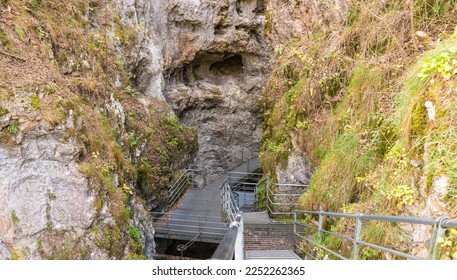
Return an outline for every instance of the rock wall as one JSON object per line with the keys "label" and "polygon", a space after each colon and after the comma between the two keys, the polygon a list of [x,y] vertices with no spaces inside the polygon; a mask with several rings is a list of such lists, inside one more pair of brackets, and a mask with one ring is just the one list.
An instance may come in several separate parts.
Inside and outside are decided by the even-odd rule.
{"label": "rock wall", "polygon": [[199,151],[195,161],[196,166],[201,168],[210,165],[215,160],[224,156],[235,148],[258,140],[261,134],[262,108],[262,88],[269,70],[268,63],[269,46],[263,36],[266,3],[262,0],[215,1],[211,0],[181,1],[155,1],[148,3],[141,1],[119,1],[123,8],[122,19],[128,24],[146,26],[145,31],[142,35],[142,44],[129,64],[133,72],[138,74],[134,77],[135,85],[149,96],[154,96],[166,100],[183,123],[197,127],[199,139]]}
{"label": "rock wall", "polygon": [[[51,229],[75,232],[87,230],[94,221],[96,212],[94,206],[96,194],[90,189],[86,178],[79,173],[75,157],[78,153],[79,149],[74,138],[63,141],[63,129],[59,128],[54,131],[43,124],[36,129],[24,134],[20,145],[9,149],[0,146],[0,202],[3,207],[0,208],[0,234],[2,242],[11,244],[18,243],[22,246],[30,248],[31,252],[36,252],[37,242],[36,236],[46,229]],[[9,253],[4,254],[0,253],[0,259],[12,257]],[[28,257],[36,258],[36,254]]]}
{"label": "rock wall", "polygon": [[[64,259],[68,258],[101,259],[152,257],[155,245],[149,211],[162,208],[167,189],[176,171],[187,166],[195,148],[193,130],[182,126],[173,119],[174,113],[183,123],[196,127],[200,146],[195,162],[201,168],[240,146],[260,139],[262,115],[262,88],[269,70],[268,62],[269,46],[263,37],[266,3],[262,0],[182,0],[152,1],[140,0],[90,1],[72,0],[68,2],[20,1],[14,6],[10,0],[1,3],[0,48],[25,57],[27,65],[13,57],[0,55],[0,65],[5,71],[0,71],[0,259]],[[32,28],[28,21],[41,25]]]}

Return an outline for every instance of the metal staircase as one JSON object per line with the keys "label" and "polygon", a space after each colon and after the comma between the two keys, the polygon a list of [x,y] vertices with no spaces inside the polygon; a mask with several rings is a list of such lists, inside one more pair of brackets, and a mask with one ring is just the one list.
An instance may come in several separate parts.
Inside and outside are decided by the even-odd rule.
{"label": "metal staircase", "polygon": [[[363,252],[377,252],[387,259],[438,259],[440,255],[441,242],[447,238],[452,230],[457,229],[457,222],[445,217],[436,219],[419,217],[405,217],[304,211],[298,210],[298,199],[307,189],[309,185],[276,183],[259,173],[258,143],[252,143],[215,163],[226,167],[223,175],[218,177],[208,176],[211,168],[186,170],[170,187],[168,195],[168,204],[173,211],[153,213],[156,238],[164,238],[189,241],[180,248],[184,250],[197,241],[220,244],[212,258],[217,259],[299,259],[298,255],[308,259],[363,259]],[[399,244],[376,244],[364,239],[366,226],[375,222],[385,222],[393,224],[429,226],[430,239],[420,241],[420,246],[426,248],[427,254],[419,254],[416,249],[418,241],[406,242],[401,243],[398,237]],[[335,222],[338,218],[349,227],[346,233],[335,232],[325,227],[326,223]],[[206,183],[203,188],[195,188],[194,176],[203,177]],[[262,247],[263,241],[267,246]]]}
{"label": "metal staircase", "polygon": [[[253,172],[259,169],[259,161],[258,157],[259,143],[256,142],[242,147],[204,169],[188,169],[170,186],[168,194],[168,206],[171,211],[165,212],[153,212],[155,233],[156,238],[166,238],[180,240],[190,240],[195,237],[197,241],[218,243],[222,240],[229,229],[228,224],[229,220],[225,220],[221,212],[222,199],[220,194],[221,188],[225,181],[227,172],[241,172],[248,173]],[[209,176],[209,170],[217,166],[225,166],[226,170],[220,177]],[[198,189],[193,179],[197,176],[202,176],[206,183],[204,187]]]}

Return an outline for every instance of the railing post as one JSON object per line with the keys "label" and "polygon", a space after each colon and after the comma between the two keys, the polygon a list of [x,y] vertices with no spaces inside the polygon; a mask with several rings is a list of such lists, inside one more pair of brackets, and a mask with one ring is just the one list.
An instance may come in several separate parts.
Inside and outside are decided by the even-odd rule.
{"label": "railing post", "polygon": [[271,181],[267,180],[266,185],[266,201],[267,211],[271,211],[273,209],[271,209],[269,204],[270,204],[269,194],[270,190],[270,182]]}
{"label": "railing post", "polygon": [[224,182],[221,189],[222,195],[221,193],[222,201],[222,206],[224,214],[224,216],[228,219],[230,219],[230,213],[229,209],[227,196],[227,192],[226,187],[227,189],[227,184],[228,183]]}
{"label": "railing post", "polygon": [[225,215],[225,206],[224,202],[225,204],[224,197],[224,184],[223,184],[220,189],[221,204],[222,214],[222,219]]}
{"label": "railing post", "polygon": [[200,233],[200,238],[202,238],[202,230],[203,232],[202,225],[202,216],[198,216],[198,224],[199,222],[198,231],[199,235]]}
{"label": "railing post", "polygon": [[[168,222],[170,221],[166,222],[166,231],[168,238],[171,234],[170,233],[170,222]],[[169,219],[171,220],[172,217],[171,214]],[[166,215],[165,213],[164,218]]]}
{"label": "railing post", "polygon": [[439,244],[438,239],[443,238],[446,230],[441,226],[444,221],[450,219],[447,217],[441,217],[436,220],[434,227],[434,230],[432,235],[430,243],[429,258],[435,260],[439,258]]}
{"label": "railing post", "polygon": [[362,228],[362,221],[359,215],[356,219],[355,232],[355,234],[353,243],[352,258],[353,260],[357,260],[359,258],[359,254],[360,246],[358,242],[360,240],[360,236]]}
{"label": "railing post", "polygon": [[244,222],[243,218],[242,213],[239,213],[239,215],[241,215],[239,223],[238,231],[235,246],[235,260],[244,260]]}
{"label": "railing post", "polygon": [[259,182],[257,182],[255,186],[254,194],[253,209],[255,211],[257,211],[258,207],[258,188]]}
{"label": "railing post", "polygon": [[318,244],[321,245],[322,243],[322,232],[323,222],[323,218],[322,211],[319,212],[318,229]]}
{"label": "railing post", "polygon": [[202,173],[203,177],[202,175],[203,179],[203,186],[207,186],[207,173],[206,168],[207,167],[203,168],[202,172],[203,174]]}
{"label": "railing post", "polygon": [[297,212],[298,211],[294,210],[294,215],[293,232],[293,238],[294,250],[295,248],[296,241],[297,229]]}

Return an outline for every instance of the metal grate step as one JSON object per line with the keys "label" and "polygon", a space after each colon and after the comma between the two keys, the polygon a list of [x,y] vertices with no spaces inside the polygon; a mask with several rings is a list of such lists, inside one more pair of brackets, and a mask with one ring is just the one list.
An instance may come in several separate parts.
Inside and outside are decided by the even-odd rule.
{"label": "metal grate step", "polygon": [[287,259],[300,260],[300,256],[299,258],[295,253],[290,250],[248,250],[250,251],[246,251],[246,259],[248,260],[269,259]]}

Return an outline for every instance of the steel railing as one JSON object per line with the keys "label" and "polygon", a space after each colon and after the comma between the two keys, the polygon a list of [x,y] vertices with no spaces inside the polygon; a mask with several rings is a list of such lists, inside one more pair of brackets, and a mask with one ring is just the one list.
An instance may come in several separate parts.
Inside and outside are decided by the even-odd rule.
{"label": "steel railing", "polygon": [[174,205],[178,199],[182,197],[182,195],[186,192],[189,187],[193,185],[193,180],[194,170],[192,169],[186,169],[181,175],[172,185],[168,190],[168,194],[167,205],[170,207]]}
{"label": "steel railing", "polygon": [[237,172],[228,172],[227,181],[231,188],[233,196],[235,200],[238,208],[247,207],[253,208],[258,181],[261,179],[262,175],[261,173]]}
{"label": "steel railing", "polygon": [[219,245],[212,258],[213,259],[233,260],[232,259],[240,260],[244,259],[244,227],[242,213],[237,206],[232,189],[227,180],[221,186],[221,205],[223,217],[230,222],[230,229]]}
{"label": "steel railing", "polygon": [[244,239],[243,235],[244,229],[242,214],[240,211],[236,216],[235,220],[230,224],[230,228],[226,235],[217,248],[212,257],[212,259],[217,260],[244,260]]}
{"label": "steel railing", "polygon": [[240,211],[230,186],[226,180],[222,185],[220,189],[221,189],[221,199],[222,215],[224,219],[229,221],[232,222],[236,220],[236,216]]}
{"label": "steel railing", "polygon": [[156,237],[183,239],[190,240],[198,235],[197,240],[205,242],[212,241],[221,241],[225,235],[228,229],[226,223],[222,222],[218,216],[200,216],[174,213],[152,212],[155,232]]}
{"label": "steel railing", "polygon": [[[252,160],[258,157],[260,149],[260,142],[253,142],[246,145],[240,147],[231,152],[226,156],[215,161],[208,165],[204,167],[199,169],[199,175],[203,176],[203,180],[205,185],[211,184],[222,176],[225,176],[229,171],[233,170],[242,165],[247,164],[246,171],[250,171],[250,165]],[[215,174],[221,176],[208,176],[210,172],[214,172],[215,168],[220,168],[224,171],[220,174]]]}
{"label": "steel railing", "polygon": [[259,156],[260,148],[260,142],[257,141],[241,146],[224,157],[219,159],[214,162],[208,167],[205,169],[209,170],[212,168],[221,166],[225,171],[231,170],[235,168],[241,164],[245,162],[249,162],[249,160]]}
{"label": "steel railing", "polygon": [[[457,228],[457,221],[452,221],[446,217],[441,217],[436,219],[419,217],[391,216],[337,213],[313,211],[294,211],[294,231],[295,245],[303,254],[312,259],[332,258],[337,259],[360,259],[360,253],[362,248],[368,248],[385,254],[391,258],[410,259],[414,260],[421,259],[438,259],[440,246],[438,241],[444,237],[446,230],[453,228]],[[417,242],[411,242],[401,245],[406,248],[399,251],[399,244],[375,244],[368,242],[364,239],[365,225],[369,222],[375,222],[373,221],[385,222],[397,225],[398,226],[406,224],[417,224],[429,227],[430,239],[418,241],[428,249],[428,257],[410,254],[412,244],[417,244]],[[348,231],[354,233],[350,236],[332,231],[325,228],[326,219],[343,219],[352,220],[351,229]],[[351,244],[350,256],[347,248],[339,251],[333,250],[324,244],[324,240],[328,240],[330,237]],[[348,221],[344,221],[346,226],[349,226]],[[400,237],[396,239],[400,243]],[[301,220],[305,219],[306,223]]]}
{"label": "steel railing", "polygon": [[242,190],[244,189],[251,190],[249,191],[255,190],[259,180],[261,179],[263,175],[262,173],[240,172],[228,172],[227,176],[227,180],[228,182],[232,187],[232,189]]}
{"label": "steel railing", "polygon": [[225,173],[247,162],[247,168],[249,171],[249,165],[252,159],[255,159],[258,155],[260,147],[259,142],[252,142],[232,152],[228,155],[203,168],[190,168],[184,171],[179,178],[172,183],[168,190],[167,206],[171,207],[180,199],[191,186],[195,186],[194,177],[199,175],[203,177],[204,184],[207,185],[218,179],[212,178],[208,178],[209,171],[219,166],[224,166],[224,173]]}
{"label": "steel railing", "polygon": [[298,198],[308,189],[309,185],[307,184],[285,184],[272,182],[268,177],[267,179],[262,180],[257,184],[255,202],[256,206],[258,210],[266,210],[269,214],[270,217],[277,218],[283,217],[284,218],[292,218],[294,211],[299,207]]}
{"label": "steel railing", "polygon": [[[260,180],[264,174],[258,173],[236,172],[228,172],[227,177],[227,182],[231,189],[236,206],[240,207],[249,203],[254,206],[254,210],[258,210],[267,211],[271,217],[276,218],[282,217],[287,218],[292,218],[295,209],[299,208],[298,198],[308,189],[309,185],[305,184],[290,184],[276,183],[267,178]],[[253,197],[239,199],[239,194],[245,194],[252,192]]]}

